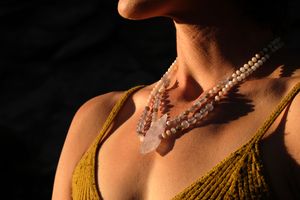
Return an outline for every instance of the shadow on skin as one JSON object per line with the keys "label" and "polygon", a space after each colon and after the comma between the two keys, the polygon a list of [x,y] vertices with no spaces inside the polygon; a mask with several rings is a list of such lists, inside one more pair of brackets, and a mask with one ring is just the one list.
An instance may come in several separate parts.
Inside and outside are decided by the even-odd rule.
{"label": "shadow on skin", "polygon": [[300,69],[299,63],[290,61],[291,62],[289,62],[286,64],[282,66],[281,65],[280,75],[278,76],[283,77],[292,77],[294,74],[296,70]]}
{"label": "shadow on skin", "polygon": [[[239,86],[235,86],[228,94],[220,103],[216,105],[214,111],[208,115],[206,119],[195,126],[175,136],[170,138],[167,142],[163,140],[161,144],[157,150],[158,153],[163,156],[173,149],[176,139],[178,139],[182,136],[187,133],[191,130],[195,128],[204,126],[210,124],[224,124],[238,119],[241,117],[246,115],[254,110],[254,106],[250,99],[245,98],[245,96],[239,93]],[[108,134],[103,138],[102,143],[119,127],[127,120],[132,116],[136,109],[134,103],[130,97],[126,103],[126,107],[121,109],[118,117]],[[299,69],[298,65],[294,62],[291,61],[284,65],[281,66],[280,77],[288,77],[292,76],[297,69]],[[168,113],[175,106],[170,102],[168,92],[165,93],[162,101],[164,105],[164,110],[163,108],[162,113]],[[273,72],[274,68],[265,67],[267,68],[261,70],[263,75],[268,75]],[[167,90],[169,91],[177,88],[179,83],[177,81]],[[272,64],[278,66],[280,62]],[[124,108],[126,111],[124,112]]]}
{"label": "shadow on skin", "polygon": [[[287,199],[300,199],[300,183],[296,180],[300,178],[300,167],[292,156],[288,153],[287,148],[285,144],[284,137],[287,133],[285,131],[285,125],[287,120],[287,116],[289,108],[289,105],[284,112],[284,114],[278,126],[274,132],[267,137],[261,141],[260,147],[262,156],[262,160],[264,169],[264,174],[270,187],[271,193],[275,195],[274,199],[276,199],[284,196],[286,200]],[[282,181],[286,182],[283,184],[287,184],[290,193],[285,195],[282,191],[288,192],[284,189],[280,191],[281,195],[280,196],[276,195],[281,187]],[[285,177],[287,181],[279,179],[281,177]],[[270,183],[277,183],[275,185]],[[279,173],[282,176],[278,176]]]}
{"label": "shadow on skin", "polygon": [[[300,178],[300,165],[296,161],[289,153],[285,144],[285,135],[290,134],[285,132],[285,126],[290,105],[285,109],[285,110],[283,115],[278,126],[273,133],[261,141],[260,146],[265,177],[270,186],[271,193],[276,196],[271,199],[279,199],[283,197],[286,199],[300,199],[300,182],[296,180]],[[298,59],[293,56],[288,56],[285,60],[285,64],[281,65],[280,69],[279,78],[286,78],[295,76],[295,72],[300,69]],[[281,192],[281,197],[278,196],[279,190],[287,192],[287,190],[281,190],[282,181],[287,181],[283,184],[287,184],[290,194],[286,194]],[[286,178],[285,180],[278,179],[282,176]],[[283,174],[285,175],[278,176],[278,174]],[[280,183],[276,184],[273,183]]]}
{"label": "shadow on skin", "polygon": [[229,94],[218,104],[217,103],[213,112],[208,114],[207,118],[206,118],[198,124],[172,137],[167,141],[163,140],[157,151],[162,157],[172,150],[175,144],[175,141],[191,130],[200,127],[205,126],[209,124],[225,124],[238,119],[241,117],[246,115],[254,110],[254,106],[251,100],[246,98],[244,95],[240,94],[238,90],[239,86],[233,88]]}
{"label": "shadow on skin", "polygon": [[[193,128],[204,126],[210,124],[221,124],[228,123],[248,114],[254,110],[254,106],[251,100],[246,98],[238,92],[239,85],[231,90],[226,98],[221,101],[217,106],[216,104],[215,110],[211,113],[208,116],[205,120]],[[292,77],[296,71],[300,69],[299,62],[297,56],[284,53],[283,55],[279,55],[278,59],[273,60],[270,62],[266,63],[265,67],[264,67],[259,70],[259,75],[255,71],[253,75],[260,77],[264,77],[268,76],[273,73],[276,68],[275,66],[280,66],[279,78]],[[162,143],[158,149],[158,151],[162,156],[166,154],[173,149],[176,140],[191,130],[192,129],[188,129],[181,134],[178,134],[170,139],[168,142],[162,141]],[[169,105],[170,108],[175,105]],[[281,63],[285,63],[284,65]]]}

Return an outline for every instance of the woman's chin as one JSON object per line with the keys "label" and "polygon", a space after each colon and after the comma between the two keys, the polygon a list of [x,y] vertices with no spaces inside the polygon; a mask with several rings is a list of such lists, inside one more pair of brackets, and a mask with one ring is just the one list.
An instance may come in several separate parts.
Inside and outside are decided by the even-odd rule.
{"label": "woman's chin", "polygon": [[143,12],[141,8],[138,7],[140,6],[133,4],[135,3],[131,3],[120,0],[118,6],[118,11],[121,17],[122,16],[124,18],[134,20],[139,20],[144,19],[149,17],[145,16],[145,12]]}
{"label": "woman's chin", "polygon": [[138,20],[147,19],[149,18],[161,16],[165,16],[164,13],[166,10],[166,5],[165,0],[155,0],[151,1],[145,0],[119,0],[118,7],[118,11],[120,15],[124,18],[134,20]]}

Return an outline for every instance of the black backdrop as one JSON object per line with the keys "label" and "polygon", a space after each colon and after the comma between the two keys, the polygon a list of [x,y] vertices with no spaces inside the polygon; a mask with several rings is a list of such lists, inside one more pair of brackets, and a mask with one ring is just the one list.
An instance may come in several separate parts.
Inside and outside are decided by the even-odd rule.
{"label": "black backdrop", "polygon": [[[159,18],[142,21],[131,21],[125,20],[118,16],[116,9],[117,1],[105,0],[13,0],[0,2],[0,86],[1,90],[0,107],[1,158],[3,191],[9,195],[8,199],[50,199],[55,170],[61,149],[72,118],[79,106],[92,97],[114,90],[124,90],[139,84],[148,84],[158,79],[175,57],[175,35],[171,20]],[[298,12],[292,12],[296,18]],[[291,38],[297,38],[295,32]],[[298,46],[292,43],[293,48]],[[297,22],[293,25],[297,28]]]}

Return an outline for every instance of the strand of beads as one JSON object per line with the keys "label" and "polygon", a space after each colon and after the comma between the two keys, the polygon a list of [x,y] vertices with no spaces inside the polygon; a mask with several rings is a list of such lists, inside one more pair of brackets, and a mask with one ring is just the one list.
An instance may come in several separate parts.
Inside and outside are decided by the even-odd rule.
{"label": "strand of beads", "polygon": [[146,105],[142,114],[138,122],[136,131],[141,141],[142,141],[144,137],[147,130],[148,130],[152,123],[156,121],[158,116],[158,112],[162,96],[164,92],[165,92],[171,81],[171,76],[174,71],[176,71],[176,58],[167,71],[157,83],[152,90],[147,100]]}
{"label": "strand of beads", "polygon": [[209,113],[213,111],[214,105],[223,98],[229,92],[231,88],[239,84],[266,62],[274,52],[281,48],[285,44],[279,39],[281,38],[276,38],[265,48],[259,53],[254,55],[250,60],[235,72],[229,77],[222,81],[214,87],[207,92],[200,96],[200,98],[194,102],[192,106],[177,116],[170,120],[166,122],[167,127],[165,131],[161,135],[162,138],[167,138],[173,134],[175,134],[180,131],[190,128],[191,125],[195,125],[206,117]]}

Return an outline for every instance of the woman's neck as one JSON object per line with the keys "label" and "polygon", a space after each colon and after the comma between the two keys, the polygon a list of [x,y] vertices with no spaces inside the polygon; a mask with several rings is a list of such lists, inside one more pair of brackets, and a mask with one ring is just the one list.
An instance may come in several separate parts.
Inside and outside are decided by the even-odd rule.
{"label": "woman's neck", "polygon": [[231,74],[242,65],[248,61],[251,57],[272,40],[274,36],[270,30],[265,30],[250,21],[227,18],[217,25],[215,24],[212,26],[208,25],[204,26],[196,23],[187,23],[174,21],[176,29],[177,41],[177,56],[178,72],[176,76],[179,84],[179,88],[178,92],[183,92],[182,97],[187,96],[191,98],[196,97],[204,90],[204,91],[215,85],[219,81],[225,78]]}

